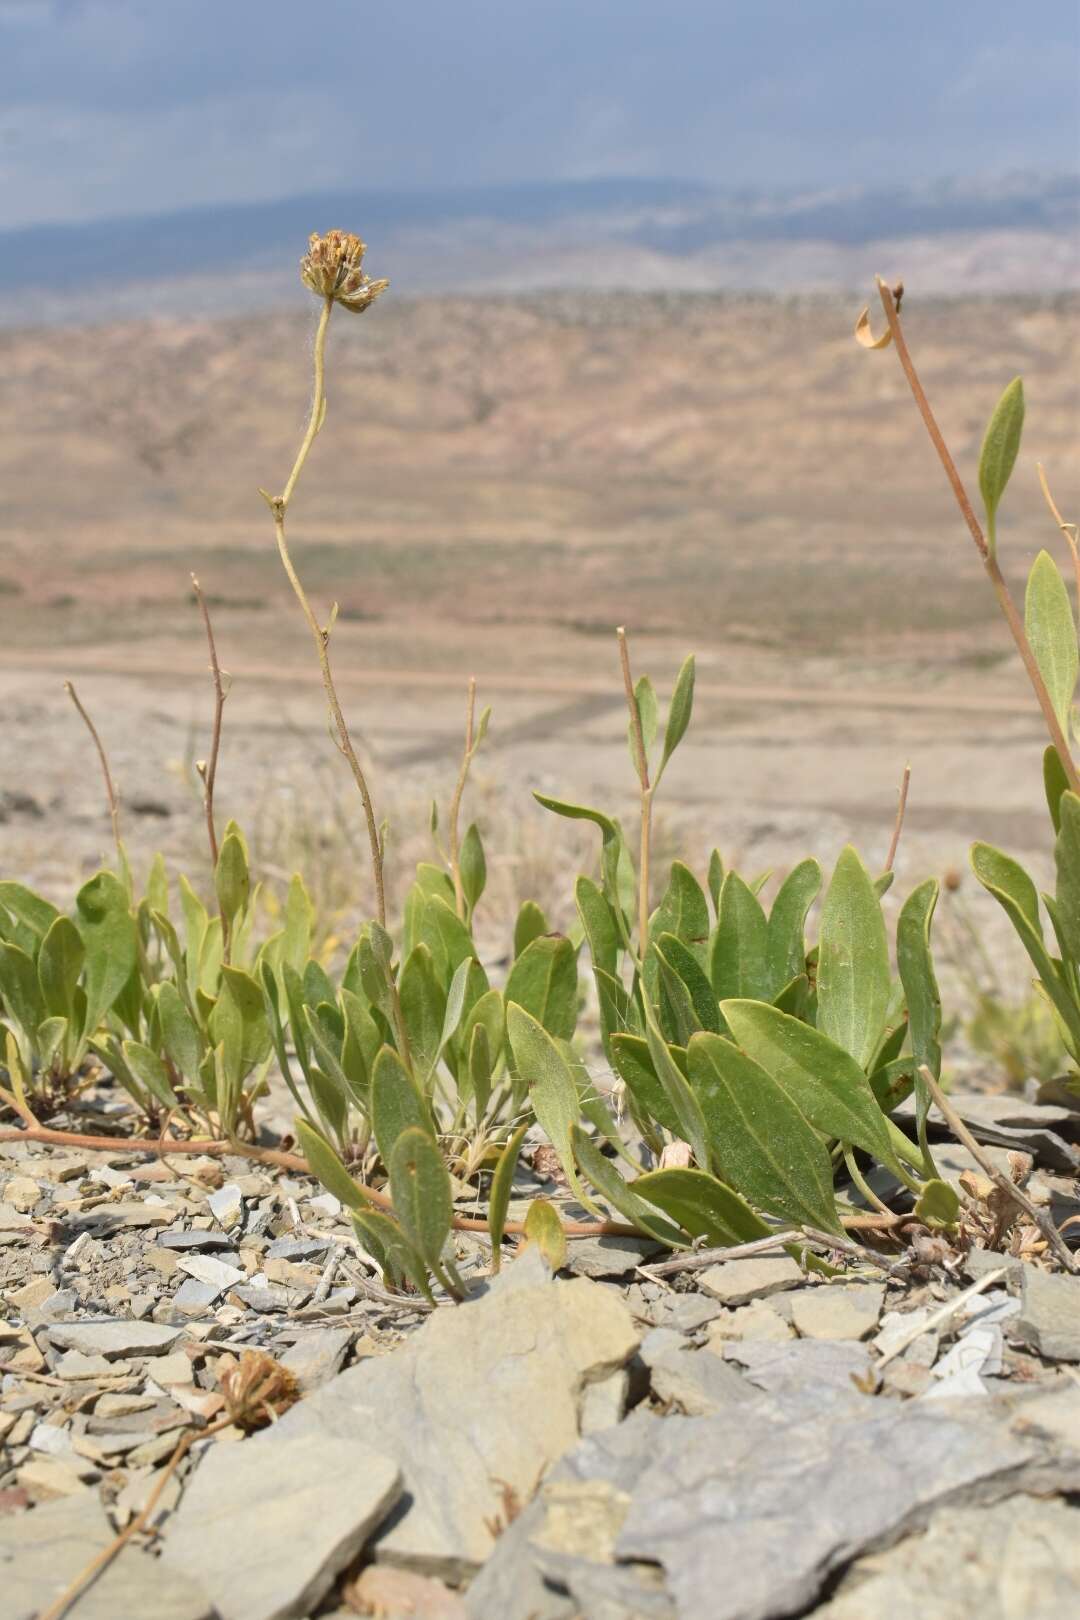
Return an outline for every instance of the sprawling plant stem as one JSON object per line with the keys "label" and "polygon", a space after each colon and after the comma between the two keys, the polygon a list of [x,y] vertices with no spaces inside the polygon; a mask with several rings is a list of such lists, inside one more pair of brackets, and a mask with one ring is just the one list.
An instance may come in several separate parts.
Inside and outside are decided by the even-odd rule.
{"label": "sprawling plant stem", "polygon": [[378,921],[384,928],[386,921],[383,845],[367,780],[357,757],[336,691],[329,660],[329,643],[336,611],[336,603],[327,626],[320,626],[292,561],[286,540],[285,519],[290,500],[325,415],[325,351],[327,330],[334,299],[327,296],[321,310],[314,343],[314,392],[308,424],[289,478],[280,496],[270,496],[263,492],[273,515],[277,545],[284,569],[302,610],[315,644],[328,703],[334,726],[336,744],[348,763],[362,799],[370,845]]}
{"label": "sprawling plant stem", "polygon": [[877,287],[898,357],[925,426],[946,474],[959,508],[982,560],[1042,711],[1052,743],[1060,758],[1073,792],[1080,792],[1080,778],[1065,735],[1026,633],[1022,617],[982,529],[924,391],[904,337],[896,300],[892,291],[879,276]]}
{"label": "sprawling plant stem", "polygon": [[640,793],[639,906],[639,951],[641,963],[644,967],[648,946],[652,794],[640,712],[634,689],[625,628],[620,626],[616,631],[625,691],[628,703],[635,768],[639,777]]}

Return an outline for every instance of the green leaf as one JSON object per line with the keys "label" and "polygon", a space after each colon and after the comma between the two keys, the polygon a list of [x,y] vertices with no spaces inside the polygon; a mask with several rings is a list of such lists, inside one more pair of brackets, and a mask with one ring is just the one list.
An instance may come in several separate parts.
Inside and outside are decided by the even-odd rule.
{"label": "green leaf", "polygon": [[535,1198],[529,1203],[524,1223],[526,1239],[539,1249],[551,1271],[556,1273],[565,1265],[567,1253],[567,1237],[560,1218],[554,1206],[545,1198]]}
{"label": "green leaf", "polygon": [[438,1147],[428,1132],[421,1128],[408,1127],[398,1135],[391,1152],[389,1167],[390,1190],[395,1213],[407,1237],[428,1268],[438,1271],[443,1248],[450,1233],[453,1212],[450,1176]]}
{"label": "green leaf", "polygon": [[713,905],[714,914],[719,917],[720,898],[725,874],[723,860],[719,850],[714,848],[711,853],[708,869],[708,886]]}
{"label": "green leaf", "polygon": [[768,932],[765,913],[758,899],[738,873],[730,870],[724,880],[720,896],[718,923],[712,939],[710,953],[710,978],[718,1001],[733,996],[744,996],[756,999],[766,996],[769,986],[767,955]]}
{"label": "green leaf", "polygon": [[122,1044],[123,1053],[129,1067],[136,1078],[166,1109],[176,1108],[178,1100],[171,1086],[166,1065],[157,1054],[144,1044],[134,1040],[125,1040]]}
{"label": "green leaf", "polygon": [[686,658],[678,674],[668,714],[661,760],[656,780],[659,780],[668,762],[687,730],[692,715],[695,675],[695,658],[691,655]]}
{"label": "green leaf", "polygon": [[37,1029],[47,1015],[36,968],[33,959],[18,946],[5,943],[0,946],[0,1001],[5,1009],[19,1024],[28,1041],[34,1041]]}
{"label": "green leaf", "polygon": [[470,1052],[476,1028],[482,1027],[485,1033],[492,1072],[497,1064],[505,1044],[506,1025],[505,1020],[505,1008],[502,995],[497,989],[489,989],[472,1007],[466,1017],[462,1027],[461,1048],[466,1053]]}
{"label": "green leaf", "polygon": [[159,988],[156,999],[163,1048],[180,1076],[189,1080],[195,1080],[205,1051],[205,1043],[193,1018],[177,987],[170,981],[165,981]]}
{"label": "green leaf", "polygon": [[220,847],[215,873],[215,890],[222,913],[231,926],[248,901],[251,883],[246,844],[238,827],[230,823]]}
{"label": "green leaf", "polygon": [[532,941],[550,932],[547,919],[541,908],[533,901],[527,900],[522,903],[516,919],[513,944],[513,954],[515,959],[522,954]]}
{"label": "green leaf", "polygon": [[[657,735],[658,725],[658,705],[655,690],[648,675],[642,675],[634,686],[634,699],[641,727],[646,766]],[[631,760],[636,771],[638,767],[634,722],[628,721],[628,741]]]}
{"label": "green leaf", "polygon": [[371,1121],[379,1153],[387,1169],[394,1144],[403,1131],[415,1126],[425,1131],[434,1140],[434,1127],[429,1107],[416,1082],[407,1071],[397,1053],[387,1045],[380,1049],[373,1066],[371,1084]]}
{"label": "green leaf", "polygon": [[886,1023],[891,987],[888,947],[882,910],[869,876],[855,850],[850,845],[842,851],[824,899],[820,924],[817,987],[817,1028],[853,1056],[864,1070],[875,1054]]}
{"label": "green leaf", "polygon": [[1064,735],[1068,737],[1073,702],[1080,665],[1076,626],[1068,591],[1057,566],[1050,554],[1044,550],[1038,554],[1029,574],[1025,596],[1025,628],[1033,653]]}
{"label": "green leaf", "polygon": [[914,1209],[914,1218],[929,1227],[938,1229],[955,1227],[960,1217],[960,1200],[956,1191],[950,1184],[938,1179],[930,1179],[924,1185]]}
{"label": "green leaf", "polygon": [[687,1240],[679,1229],[656,1215],[650,1205],[638,1196],[634,1189],[638,1182],[627,1183],[613,1163],[602,1153],[588,1133],[576,1122],[571,1129],[573,1153],[582,1173],[608,1203],[636,1227],[670,1247],[689,1247]]}
{"label": "green leaf", "polygon": [[630,1034],[614,1034],[611,1041],[612,1058],[613,1064],[638,1108],[648,1120],[654,1121],[675,1136],[680,1136],[679,1119],[656,1073],[647,1041],[642,1037]]}
{"label": "green leaf", "polygon": [[576,903],[588,943],[593,966],[613,975],[617,972],[618,959],[621,943],[617,919],[611,904],[600,888],[589,877],[579,876],[575,886]]}
{"label": "green leaf", "polygon": [[315,907],[301,876],[297,872],[291,879],[285,905],[282,952],[282,961],[290,964],[296,972],[301,972],[311,953],[315,915]]}
{"label": "green leaf", "polygon": [[65,1018],[74,1025],[75,994],[85,958],[85,948],[80,934],[72,921],[67,916],[58,916],[51,925],[41,944],[37,964],[40,989],[47,1012],[51,1015]]}
{"label": "green leaf", "polygon": [[977,878],[999,902],[1008,915],[1038,973],[1043,989],[1055,1008],[1070,1039],[1070,1050],[1080,1053],[1080,1008],[1058,963],[1052,958],[1043,941],[1037,891],[1027,874],[1017,863],[990,845],[976,843],[971,850],[971,862]]}
{"label": "green leaf", "polygon": [[1024,398],[1022,380],[1017,376],[1004,390],[987,427],[980,456],[979,482],[987,517],[989,546],[992,556],[996,546],[996,515],[999,504],[1012,472],[1019,449],[1024,417]]}
{"label": "green leaf", "polygon": [[1055,844],[1055,856],[1057,875],[1056,896],[1058,917],[1065,950],[1074,968],[1080,968],[1080,797],[1070,791],[1062,795],[1059,806],[1060,827]]}
{"label": "green leaf", "polygon": [[305,1120],[296,1118],[295,1126],[300,1147],[311,1171],[328,1191],[350,1210],[363,1211],[370,1209],[373,1202],[369,1193],[354,1180],[329,1142]]}
{"label": "green leaf", "polygon": [[239,1022],[239,1077],[241,1078],[269,1056],[272,1048],[268,1021],[261,987],[249,973],[225,964],[222,968],[222,988],[211,1021],[211,1035],[215,1042],[224,1037],[215,1033],[215,1022],[224,1007],[231,1005],[235,1009]]}
{"label": "green leaf", "polygon": [[461,846],[459,861],[462,888],[471,915],[483,893],[487,878],[486,860],[480,834],[476,824],[471,823]]}
{"label": "green leaf", "polygon": [[528,1084],[534,1112],[555,1150],[575,1196],[594,1213],[598,1213],[578,1180],[571,1144],[571,1131],[579,1116],[578,1092],[571,1069],[548,1031],[521,1005],[508,1001],[506,1012],[508,1035],[518,1075]]}
{"label": "green leaf", "polygon": [[406,1236],[399,1222],[390,1214],[380,1209],[369,1207],[361,1211],[354,1211],[351,1218],[357,1237],[367,1251],[383,1269],[384,1275],[393,1287],[400,1287],[403,1278],[408,1278],[429,1303],[434,1303],[425,1264]]}
{"label": "green leaf", "polygon": [[772,1229],[732,1190],[706,1171],[693,1168],[672,1168],[649,1172],[636,1180],[634,1186],[640,1196],[675,1220],[693,1237],[700,1237],[717,1246],[730,1246],[768,1236]]}
{"label": "green leaf", "polygon": [[915,1077],[916,1110],[921,1139],[930,1103],[928,1088],[917,1071],[924,1064],[936,1080],[941,1073],[941,1002],[930,944],[931,924],[939,893],[937,880],[928,879],[914,890],[901,909],[897,924],[897,964],[907,1003],[909,1028]]}
{"label": "green leaf", "polygon": [[755,1001],[724,1001],[720,1007],[739,1046],[783,1088],[813,1127],[828,1137],[855,1144],[890,1166],[895,1162],[888,1129],[864,1073],[853,1057],[821,1032],[772,1007]]}
{"label": "green leaf", "polygon": [[[0,904],[39,944],[60,914],[55,906],[18,882],[7,880],[0,882]],[[31,955],[36,954],[36,945],[32,949],[28,943],[19,938],[16,942]]]}
{"label": "green leaf", "polygon": [[792,980],[805,973],[806,957],[805,929],[806,917],[821,888],[822,872],[820,864],[811,857],[797,864],[783,881],[772,904],[768,922],[766,955],[769,986],[769,999],[773,999]]}
{"label": "green leaf", "polygon": [[437,1063],[442,1044],[442,1034],[447,1005],[446,994],[436,980],[432,956],[427,946],[421,943],[416,946],[401,970],[399,985],[400,1004],[413,1060],[422,1083],[427,1083]]}
{"label": "green leaf", "polygon": [[629,859],[618,823],[601,811],[568,803],[534,792],[537,802],[554,813],[569,819],[584,819],[592,822],[600,828],[602,836],[602,871],[605,892],[613,906],[620,903],[620,894],[626,886],[626,876],[633,882],[632,870],[628,874]]}
{"label": "green leaf", "polygon": [[1068,777],[1057,750],[1051,745],[1046,748],[1043,758],[1044,791],[1055,834],[1060,830],[1060,799],[1069,787]]}
{"label": "green leaf", "polygon": [[135,964],[137,955],[136,925],[130,912],[126,890],[114,873],[103,870],[90,879],[79,891],[76,902],[76,921],[86,952],[83,983],[87,1000],[85,1033],[92,1034],[124,988]]}
{"label": "green leaf", "polygon": [[574,804],[534,792],[533,796],[541,806],[558,815],[570,819],[582,819],[592,822],[600,828],[605,842],[619,838],[618,824],[603,812],[593,808]]}
{"label": "green leaf", "polygon": [[690,1145],[697,1163],[704,1168],[708,1163],[708,1137],[700,1104],[663,1038],[651,1009],[645,1004],[646,1038],[651,1059],[658,1079],[663,1087],[672,1111],[678,1123],[678,1135]]}
{"label": "green leaf", "polygon": [[577,1023],[578,991],[577,958],[571,941],[561,936],[545,935],[532,941],[513,964],[504,991],[505,1002],[515,1003],[533,1016],[550,1034],[567,1039],[572,1037]]}
{"label": "green leaf", "polygon": [[667,888],[649,923],[649,949],[645,956],[643,976],[647,998],[656,1006],[660,972],[654,949],[656,943],[663,934],[670,933],[687,945],[704,966],[707,955],[709,928],[708,905],[704,894],[695,876],[684,863],[677,861],[672,864]]}
{"label": "green leaf", "polygon": [[491,1181],[488,1210],[488,1223],[492,1252],[492,1270],[497,1273],[500,1268],[501,1247],[515,1170],[521,1146],[530,1123],[527,1119],[519,1125],[500,1153]]}
{"label": "green leaf", "polygon": [[716,1163],[722,1180],[764,1211],[799,1226],[810,1225],[842,1236],[835,1210],[832,1168],[827,1148],[786,1091],[762,1067],[720,1036],[701,1034],[691,1040],[688,1050],[690,1079],[703,1110]]}
{"label": "green leaf", "polygon": [[[719,1015],[717,998],[709,979],[692,950],[672,934],[662,934],[656,945],[669,996],[673,993],[669,976],[674,976],[682,987],[693,1014],[694,1028],[719,1033]],[[679,1044],[686,1044],[692,1029]]]}

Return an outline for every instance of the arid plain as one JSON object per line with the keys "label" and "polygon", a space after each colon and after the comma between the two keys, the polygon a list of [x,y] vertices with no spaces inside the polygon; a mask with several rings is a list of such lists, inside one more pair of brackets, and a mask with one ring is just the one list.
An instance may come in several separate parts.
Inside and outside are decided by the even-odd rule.
{"label": "arid plain", "polygon": [[[504,898],[534,893],[565,922],[570,860],[592,850],[584,829],[548,818],[531,800],[532,787],[629,812],[633,794],[613,628],[627,625],[635,664],[667,690],[686,651],[699,656],[695,725],[663,788],[660,847],[701,861],[712,843],[754,872],[857,841],[872,864],[884,858],[904,762],[914,771],[897,886],[963,863],[970,838],[997,840],[1045,872],[1050,848],[1040,790],[1041,726],[991,594],[892,354],[860,351],[849,301],[613,294],[395,301],[392,291],[368,316],[335,316],[329,340],[328,414],[289,514],[294,557],[321,614],[340,602],[331,651],[347,715],[370,760],[398,884],[427,841],[427,801],[452,787],[469,673],[494,711],[470,809],[485,831],[493,887]],[[343,920],[368,900],[359,805],[327,733],[315,654],[281,569],[259,487],[282,485],[306,418],[314,316],[298,283],[296,313],[0,333],[0,474],[5,492],[0,590],[0,835],[4,869],[64,897],[107,847],[109,832],[95,756],[61,686],[71,677],[104,736],[123,800],[125,837],[140,862],[155,847],[206,876],[193,761],[207,752],[212,690],[189,574],[197,572],[211,605],[222,663],[230,673],[218,806],[244,823],[271,882],[300,858],[312,863],[327,911]],[[1004,383],[1022,372],[1029,397],[1024,446],[1001,519],[1001,555],[1018,591],[1037,547],[1061,551],[1038,490],[1035,461],[1044,461],[1066,517],[1080,512],[1077,301],[1002,299],[924,303],[908,288],[906,331],[946,434],[972,487],[983,425]]]}

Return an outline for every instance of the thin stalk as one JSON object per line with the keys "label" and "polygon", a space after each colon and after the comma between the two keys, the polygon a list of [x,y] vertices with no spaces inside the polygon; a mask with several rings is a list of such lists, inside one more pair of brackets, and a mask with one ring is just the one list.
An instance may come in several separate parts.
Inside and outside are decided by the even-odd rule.
{"label": "thin stalk", "polygon": [[461,877],[459,827],[460,809],[474,749],[474,737],[476,686],[476,676],[469,676],[467,697],[465,737],[463,755],[449,811],[449,858],[455,893],[455,907],[458,917],[464,921],[466,917],[466,904]]}
{"label": "thin stalk", "polygon": [[1036,463],[1037,471],[1042,491],[1051,515],[1065,539],[1073,559],[1077,598],[1078,613],[1080,613],[1080,548],[1077,537],[1077,525],[1064,520],[1051,494],[1042,463]]}
{"label": "thin stalk", "polygon": [[639,904],[639,951],[643,967],[648,945],[652,793],[640,713],[635,694],[628,649],[625,627],[619,627],[616,632],[625,692],[629,709],[635,768],[639,779],[640,793]]}
{"label": "thin stalk", "polygon": [[986,539],[922,386],[905,340],[896,302],[892,292],[879,276],[877,287],[898,357],[925,426],[943,467],[962,515],[982,560],[1040,706],[1053,746],[1058,753],[1073,791],[1080,793],[1080,778],[1061,725],[1026,634],[1023,621],[996,559]]}
{"label": "thin stalk", "polygon": [[850,1144],[844,1143],[842,1147],[844,1160],[848,1175],[856,1188],[870,1207],[885,1215],[889,1215],[893,1213],[879,1196],[874,1192],[860,1171]]}
{"label": "thin stalk", "polygon": [[103,744],[95,725],[78,696],[73,681],[64,681],[64,688],[85,725],[92,739],[98,755],[105,785],[114,841],[121,864],[126,869],[126,858],[122,843],[120,828],[120,805]]}
{"label": "thin stalk", "polygon": [[905,764],[899,791],[897,812],[892,836],[883,871],[892,872],[903,828],[911,776],[911,765]]}
{"label": "thin stalk", "polygon": [[221,738],[223,709],[228,694],[222,678],[209,611],[199,580],[193,572],[190,578],[203,621],[209,650],[211,676],[215,695],[213,724],[210,753],[208,760],[196,762],[196,769],[203,783],[204,809],[212,867],[216,870],[219,850],[214,817],[214,793]]}
{"label": "thin stalk", "polygon": [[276,498],[262,491],[273,516],[277,546],[284,569],[298,601],[315,643],[324,687],[336,735],[335,742],[348,763],[362,800],[369,839],[378,921],[384,928],[386,923],[383,846],[367,781],[356,754],[337,694],[329,661],[329,643],[336,611],[335,603],[328,626],[320,625],[293,564],[286,540],[285,516],[297,483],[325,415],[325,351],[327,330],[334,299],[327,297],[321,310],[314,343],[314,391],[309,421],[292,469],[282,494]]}

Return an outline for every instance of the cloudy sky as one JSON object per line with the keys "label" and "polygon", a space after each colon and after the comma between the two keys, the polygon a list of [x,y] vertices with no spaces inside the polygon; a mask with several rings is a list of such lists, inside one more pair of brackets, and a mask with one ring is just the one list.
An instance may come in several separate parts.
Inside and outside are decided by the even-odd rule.
{"label": "cloudy sky", "polygon": [[161,211],[204,202],[263,199],[341,187],[421,188],[619,175],[683,177],[737,187],[838,187],[1076,167],[1080,12],[1075,0],[892,0],[357,0],[0,0],[0,226]]}

